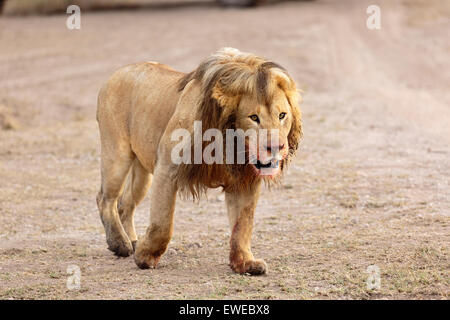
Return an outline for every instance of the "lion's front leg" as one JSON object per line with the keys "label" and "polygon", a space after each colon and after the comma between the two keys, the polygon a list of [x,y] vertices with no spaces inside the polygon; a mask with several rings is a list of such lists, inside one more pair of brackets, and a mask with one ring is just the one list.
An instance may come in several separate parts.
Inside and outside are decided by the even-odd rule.
{"label": "lion's front leg", "polygon": [[166,250],[173,233],[173,217],[177,190],[174,181],[170,177],[168,168],[159,166],[155,169],[152,186],[150,192],[150,223],[145,235],[138,240],[134,256],[136,264],[142,269],[155,268],[161,256]]}
{"label": "lion's front leg", "polygon": [[241,274],[248,273],[254,275],[260,275],[266,273],[267,267],[266,263],[262,260],[258,259],[254,259],[251,249],[251,238],[252,234],[254,213],[259,194],[260,184],[258,183],[249,193],[225,193],[227,208],[230,224],[232,231],[230,242],[230,267],[236,272]]}

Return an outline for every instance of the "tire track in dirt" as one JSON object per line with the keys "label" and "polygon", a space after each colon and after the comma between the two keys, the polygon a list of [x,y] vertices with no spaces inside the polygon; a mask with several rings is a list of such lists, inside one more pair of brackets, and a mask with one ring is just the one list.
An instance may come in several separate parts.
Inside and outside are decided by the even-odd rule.
{"label": "tire track in dirt", "polygon": [[[338,11],[329,22],[329,29],[334,31],[329,38],[333,48],[330,53],[333,63],[330,75],[336,75],[335,82],[337,86],[350,86],[356,90],[377,92],[386,105],[379,105],[380,116],[393,116],[405,125],[411,125],[419,132],[430,134],[443,139],[447,142],[445,148],[449,148],[450,136],[450,127],[447,122],[450,117],[450,95],[445,89],[449,76],[444,72],[436,72],[437,66],[430,61],[439,61],[441,65],[448,53],[436,47],[434,53],[436,57],[428,60],[423,56],[421,51],[409,44],[402,33],[405,21],[404,11],[399,3],[381,2],[382,30],[368,30],[365,25],[365,10],[372,2],[355,1],[345,15]],[[436,97],[430,90],[424,89],[431,85],[441,89],[435,91],[441,97]],[[442,38],[442,32],[437,35]]]}

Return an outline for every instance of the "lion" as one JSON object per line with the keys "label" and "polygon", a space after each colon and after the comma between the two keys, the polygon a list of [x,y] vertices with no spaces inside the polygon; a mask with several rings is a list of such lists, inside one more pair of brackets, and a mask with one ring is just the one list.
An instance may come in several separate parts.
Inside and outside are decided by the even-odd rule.
{"label": "lion", "polygon": [[[186,74],[156,62],[139,63],[123,67],[113,74],[99,92],[97,114],[101,144],[101,188],[96,198],[109,249],[118,256],[125,257],[133,254],[137,266],[142,269],[155,268],[168,245],[173,233],[174,212],[177,192],[187,192],[197,198],[208,189],[221,187],[224,193],[231,232],[229,261],[231,268],[235,273],[257,275],[266,273],[267,266],[264,260],[254,258],[251,249],[251,239],[254,215],[262,182],[277,182],[296,151],[302,136],[301,113],[299,107],[301,97],[295,83],[283,67],[253,54],[245,53],[233,48],[223,48],[207,58],[193,71]],[[201,121],[204,130],[215,128],[223,132],[228,129],[278,130],[278,141],[257,146],[266,150],[265,159],[257,153],[255,161],[249,161],[247,152],[245,163],[238,164],[218,163],[209,164],[173,163],[170,153],[177,143],[170,134],[179,128],[193,132],[193,121]],[[144,236],[137,238],[133,218],[135,210],[149,189],[151,182],[150,199],[150,223]],[[269,167],[270,175],[260,174]]]}

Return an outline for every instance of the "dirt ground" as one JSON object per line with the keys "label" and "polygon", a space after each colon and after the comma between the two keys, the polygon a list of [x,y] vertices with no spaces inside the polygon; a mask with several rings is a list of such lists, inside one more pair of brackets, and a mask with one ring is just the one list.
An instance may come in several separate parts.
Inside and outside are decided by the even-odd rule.
{"label": "dirt ground", "polygon": [[[146,8],[135,10],[82,13],[82,30],[68,30],[65,26],[66,15],[19,17],[9,16],[0,18],[0,195],[0,299],[215,299],[335,299],[449,299],[450,124],[449,57],[450,3],[446,1],[345,1],[319,0],[280,3],[246,10],[223,9],[213,4]],[[107,248],[95,201],[99,185],[99,137],[95,118],[96,96],[101,85],[116,68],[132,62],[155,60],[189,72],[206,56],[225,45],[262,55],[285,66],[304,91],[304,141],[281,187],[263,191],[256,213],[253,241],[254,254],[268,263],[270,272],[261,278],[233,274],[228,265],[229,230],[222,193],[214,189],[199,203],[178,199],[174,236],[167,253],[156,270],[139,270],[131,258],[116,258]],[[366,28],[367,7],[375,2],[381,7],[381,30],[370,30]],[[69,290],[66,285],[68,265],[77,265],[81,270],[81,289]],[[149,203],[148,198],[137,208],[136,221],[139,234],[143,234],[148,223]],[[368,266],[379,267],[381,283],[378,289],[367,288]]]}

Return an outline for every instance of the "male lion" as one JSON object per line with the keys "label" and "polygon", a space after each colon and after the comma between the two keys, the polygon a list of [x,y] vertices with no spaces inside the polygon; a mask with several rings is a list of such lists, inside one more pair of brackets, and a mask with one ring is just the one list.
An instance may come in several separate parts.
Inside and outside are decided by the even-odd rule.
{"label": "male lion", "polygon": [[[99,93],[97,116],[101,140],[101,186],[97,201],[109,249],[119,256],[129,256],[134,252],[135,263],[141,268],[155,267],[166,249],[173,233],[173,217],[177,190],[188,191],[196,198],[208,188],[223,187],[231,229],[230,267],[237,273],[264,274],[267,268],[265,261],[255,259],[251,251],[251,239],[253,219],[262,180],[272,181],[277,180],[296,150],[302,134],[298,91],[294,82],[280,65],[232,48],[224,48],[207,58],[192,73],[184,74],[159,63],[149,62],[126,66],[114,73]],[[182,128],[193,132],[193,123],[197,120],[202,121],[203,129],[216,128],[223,132],[227,129],[278,130],[279,141],[261,146],[267,150],[265,158],[258,154],[256,163],[246,160],[245,164],[188,164],[176,164],[171,161],[171,151],[178,142],[171,139],[172,131]],[[150,224],[145,235],[138,240],[135,230],[133,217],[136,206],[141,202],[150,186],[153,176],[153,184],[150,194]],[[262,170],[270,166],[270,176],[261,175]]]}

